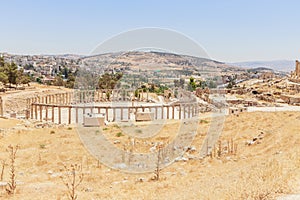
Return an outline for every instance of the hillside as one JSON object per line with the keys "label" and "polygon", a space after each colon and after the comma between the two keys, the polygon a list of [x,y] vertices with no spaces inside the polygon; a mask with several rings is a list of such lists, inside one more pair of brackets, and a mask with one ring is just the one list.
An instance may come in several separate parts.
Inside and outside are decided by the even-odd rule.
{"label": "hillside", "polygon": [[128,52],[110,53],[92,56],[85,57],[81,59],[83,66],[87,67],[96,66],[94,65],[101,66],[107,68],[113,68],[117,69],[126,67],[135,70],[139,69],[140,70],[181,70],[184,68],[188,68],[203,71],[216,71],[220,72],[229,70],[230,71],[237,71],[241,70],[241,68],[210,59],[205,58],[201,58],[185,55],[180,55],[171,53],[155,52],[148,52],[134,51],[132,52]]}

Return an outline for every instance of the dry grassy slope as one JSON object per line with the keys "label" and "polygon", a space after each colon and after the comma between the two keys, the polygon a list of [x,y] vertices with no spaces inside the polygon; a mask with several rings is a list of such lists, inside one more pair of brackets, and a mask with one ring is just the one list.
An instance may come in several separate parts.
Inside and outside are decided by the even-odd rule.
{"label": "dry grassy slope", "polygon": [[105,66],[110,68],[128,67],[135,70],[141,69],[142,70],[176,70],[174,69],[181,70],[184,66],[189,68],[194,67],[202,69],[216,71],[220,71],[223,69],[228,69],[237,70],[242,68],[237,67],[226,64],[212,60],[204,58],[200,58],[184,55],[179,55],[170,53],[150,52],[121,52],[117,53],[112,53],[104,54],[83,58],[82,62],[91,66],[95,65],[96,62],[98,66]]}
{"label": "dry grassy slope", "polygon": [[[59,177],[63,163],[68,164],[76,163],[82,164],[85,175],[83,183],[78,188],[79,199],[248,199],[254,199],[264,195],[268,197],[299,190],[296,183],[300,181],[300,159],[300,137],[299,133],[300,125],[300,113],[294,112],[258,113],[245,113],[238,116],[228,116],[221,139],[224,142],[232,138],[238,145],[238,151],[236,156],[224,156],[220,159],[214,158],[207,158],[203,160],[191,160],[187,162],[177,162],[161,171],[161,180],[157,182],[149,181],[153,174],[128,174],[110,169],[102,165],[98,166],[98,162],[82,146],[74,128],[70,131],[67,127],[61,128],[50,128],[38,129],[29,127],[25,130],[13,120],[0,119],[0,127],[4,136],[0,140],[0,160],[7,159],[7,153],[4,149],[10,144],[19,144],[21,148],[17,155],[16,163],[18,186],[17,194],[9,199],[67,199],[65,194],[66,190]],[[202,122],[193,145],[199,150],[210,123]],[[122,142],[127,140],[126,136],[117,137],[115,134],[119,131],[117,127],[108,127],[105,134],[110,134],[111,140],[118,140]],[[250,140],[261,132],[265,132],[260,144],[249,146],[245,145],[245,141]],[[166,133],[173,134],[172,128],[166,126],[163,139],[167,140]],[[4,180],[8,180],[8,166],[6,166]],[[5,199],[9,197],[2,191],[0,198]],[[140,177],[145,178],[145,182],[136,182]],[[54,134],[49,133],[54,130]]]}

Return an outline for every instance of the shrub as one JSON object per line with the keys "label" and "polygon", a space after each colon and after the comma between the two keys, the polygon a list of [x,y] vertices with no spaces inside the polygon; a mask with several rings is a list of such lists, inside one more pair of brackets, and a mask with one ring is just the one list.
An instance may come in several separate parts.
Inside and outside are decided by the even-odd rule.
{"label": "shrub", "polygon": [[76,190],[77,188],[81,183],[83,179],[82,167],[81,166],[76,164],[72,164],[70,167],[64,166],[65,173],[61,176],[60,177],[62,181],[66,187],[68,191],[67,191],[69,199],[72,200],[76,200],[77,198]]}
{"label": "shrub", "polygon": [[10,161],[10,175],[9,180],[6,186],[6,192],[9,194],[14,194],[16,189],[16,177],[15,164],[16,154],[19,148],[19,146],[14,147],[10,145],[8,148]]}
{"label": "shrub", "polygon": [[116,137],[120,137],[123,136],[122,132],[118,132],[116,135]]}

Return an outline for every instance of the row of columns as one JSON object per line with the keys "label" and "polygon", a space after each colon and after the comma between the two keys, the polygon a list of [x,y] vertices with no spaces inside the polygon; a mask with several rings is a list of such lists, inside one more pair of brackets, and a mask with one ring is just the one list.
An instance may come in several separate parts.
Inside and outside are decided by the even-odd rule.
{"label": "row of columns", "polygon": [[[134,95],[134,92],[131,90],[89,90],[90,91],[86,90],[82,91],[79,91],[63,93],[44,95],[46,96],[41,96],[29,98],[27,100],[27,109],[30,109],[31,104],[33,103],[52,104],[65,105],[69,105],[73,103],[85,103],[98,102],[111,100],[118,101],[121,99],[121,101],[125,101],[129,97]],[[148,93],[147,91],[146,98],[147,99],[144,99],[144,95],[145,94],[141,93],[141,100],[149,100],[148,97]],[[108,93],[111,93],[108,100]]]}
{"label": "row of columns", "polygon": [[27,100],[27,108],[30,108],[30,105],[33,103],[50,104],[54,104],[67,105],[72,103],[73,96],[73,92],[68,92],[66,93],[61,93],[53,94],[42,96],[35,97],[29,98]]}
{"label": "row of columns", "polygon": [[[134,96],[134,91],[131,89],[118,89],[110,90],[104,89],[102,90],[82,90],[76,91],[76,89],[74,93],[75,100],[73,100],[77,103],[88,103],[93,102],[112,101],[125,101]],[[140,91],[141,100],[144,100],[149,101],[149,97],[148,90],[145,95],[144,92]]]}
{"label": "row of columns", "polygon": [[[57,123],[60,124],[62,123],[62,109],[67,109],[68,111],[67,116],[67,120],[70,125],[72,122],[72,109],[75,109],[75,122],[78,123],[79,121],[79,109],[82,109],[83,116],[87,111],[93,114],[95,109],[97,113],[100,113],[104,110],[107,122],[109,119],[109,110],[112,110],[113,115],[112,117],[113,121],[116,121],[116,113],[118,109],[120,112],[120,120],[128,119],[129,121],[131,112],[137,112],[140,110],[144,112],[147,108],[150,112],[154,110],[154,118],[159,120],[159,114],[161,119],[175,119],[175,109],[178,109],[178,119],[182,119],[191,118],[197,116],[199,112],[198,104],[169,105],[159,106],[137,106],[125,107],[97,106],[93,107],[93,106],[85,107],[65,105],[64,106],[33,103],[30,110],[30,116],[28,113],[28,117],[38,120],[43,121],[43,120],[55,122],[55,118],[57,118]],[[127,116],[124,115],[124,110],[127,110]],[[57,115],[55,115],[55,108],[57,108]],[[51,112],[51,119],[49,119],[49,112]],[[167,110],[166,117],[164,114],[166,108]],[[158,109],[160,108],[160,114]]]}

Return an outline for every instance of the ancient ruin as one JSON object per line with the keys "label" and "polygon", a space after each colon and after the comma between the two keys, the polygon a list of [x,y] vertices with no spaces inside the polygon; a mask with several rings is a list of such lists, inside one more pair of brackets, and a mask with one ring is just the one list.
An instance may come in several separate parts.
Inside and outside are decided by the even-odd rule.
{"label": "ancient ruin", "polygon": [[293,71],[291,72],[291,76],[290,80],[297,83],[300,83],[300,62],[297,60],[296,59],[295,66],[295,71]]}

